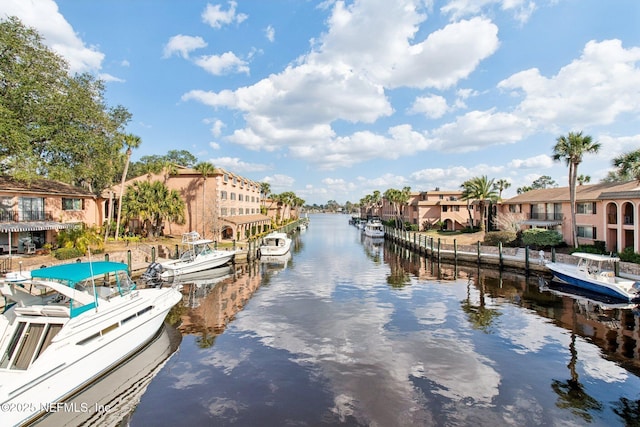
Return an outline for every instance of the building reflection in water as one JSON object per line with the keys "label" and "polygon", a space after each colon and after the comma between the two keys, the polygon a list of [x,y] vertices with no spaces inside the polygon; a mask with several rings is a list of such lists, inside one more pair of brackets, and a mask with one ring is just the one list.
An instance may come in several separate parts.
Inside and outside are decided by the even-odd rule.
{"label": "building reflection in water", "polygon": [[[598,345],[608,357],[636,375],[640,375],[640,309],[637,304],[617,303],[599,298],[593,295],[579,295],[575,289],[560,287],[554,282],[550,282],[550,277],[528,276],[516,272],[482,268],[472,265],[444,264],[417,254],[387,241],[384,246],[384,260],[390,267],[392,277],[413,277],[423,280],[445,280],[466,279],[479,294],[480,302],[477,306],[481,309],[486,298],[490,298],[494,303],[511,303],[533,310],[544,318],[552,319],[554,323]],[[393,281],[397,285],[406,285],[412,282],[406,279]]]}

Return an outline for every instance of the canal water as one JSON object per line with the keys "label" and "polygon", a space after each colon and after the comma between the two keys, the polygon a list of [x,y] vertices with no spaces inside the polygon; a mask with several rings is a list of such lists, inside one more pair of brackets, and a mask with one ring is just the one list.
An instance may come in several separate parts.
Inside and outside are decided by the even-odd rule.
{"label": "canal water", "polygon": [[220,269],[184,282],[184,304],[169,315],[171,320],[181,319],[179,348],[153,375],[134,409],[120,425],[141,426],[507,426],[597,426],[638,425],[640,421],[639,343],[640,323],[635,308],[613,306],[551,291],[543,279],[469,266],[440,265],[388,243],[370,241],[342,215],[312,215],[308,230],[295,235],[291,257]]}

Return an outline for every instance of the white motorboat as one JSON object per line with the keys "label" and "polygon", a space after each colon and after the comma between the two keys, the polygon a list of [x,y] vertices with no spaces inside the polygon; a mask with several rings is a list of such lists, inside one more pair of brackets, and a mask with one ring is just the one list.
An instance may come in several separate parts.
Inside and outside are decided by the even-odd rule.
{"label": "white motorboat", "polygon": [[236,252],[233,250],[218,250],[211,248],[212,240],[206,239],[201,239],[197,232],[185,233],[182,237],[183,251],[178,259],[160,263],[161,269],[160,277],[165,280],[186,274],[193,273],[218,267],[224,265],[233,259]]}
{"label": "white motorboat", "polygon": [[621,277],[616,275],[616,264],[620,262],[620,258],[611,256],[579,252],[571,254],[579,259],[577,265],[565,263],[547,262],[545,265],[554,275],[559,280],[573,286],[616,298],[631,302],[636,301],[640,299],[640,283],[634,280]]}
{"label": "white motorboat", "polygon": [[364,227],[364,234],[369,237],[376,238],[384,238],[385,233],[381,220],[374,219],[367,222]]}
{"label": "white motorboat", "polygon": [[0,290],[5,299],[5,310],[0,316],[0,402],[3,425],[18,425],[31,422],[50,412],[64,410],[67,399],[101,376],[115,368],[150,340],[161,327],[169,310],[182,299],[182,294],[174,287],[139,289],[128,275],[128,266],[123,263],[102,261],[64,264],[32,270],[30,282],[0,282]]}
{"label": "white motorboat", "polygon": [[292,241],[286,233],[280,232],[271,232],[264,237],[262,243],[259,248],[259,257],[266,256],[276,256],[283,255],[289,252]]}

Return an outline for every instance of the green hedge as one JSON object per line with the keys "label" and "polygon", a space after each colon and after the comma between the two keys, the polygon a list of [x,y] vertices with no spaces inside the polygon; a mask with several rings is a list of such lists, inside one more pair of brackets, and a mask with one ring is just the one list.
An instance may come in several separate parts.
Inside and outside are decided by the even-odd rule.
{"label": "green hedge", "polygon": [[524,246],[532,246],[537,248],[548,247],[554,247],[559,245],[563,242],[562,235],[556,231],[538,228],[533,228],[522,231],[522,242]]}
{"label": "green hedge", "polygon": [[483,242],[487,245],[494,246],[498,246],[499,242],[505,245],[509,245],[516,241],[517,237],[517,233],[510,231],[494,231],[485,233],[484,240]]}
{"label": "green hedge", "polygon": [[83,252],[76,248],[59,248],[53,252],[53,256],[57,259],[62,260],[66,260],[68,259],[81,257],[85,254]]}

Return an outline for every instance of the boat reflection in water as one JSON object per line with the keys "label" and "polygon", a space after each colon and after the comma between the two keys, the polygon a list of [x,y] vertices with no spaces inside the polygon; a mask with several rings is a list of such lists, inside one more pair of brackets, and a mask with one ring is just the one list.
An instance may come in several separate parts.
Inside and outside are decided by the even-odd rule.
{"label": "boat reflection in water", "polygon": [[128,419],[133,412],[152,379],[162,369],[179,347],[182,336],[176,329],[165,323],[151,341],[126,361],[94,382],[82,391],[58,406],[52,406],[45,417],[40,419],[35,425],[40,426],[67,426],[88,425],[113,426],[126,425]]}

